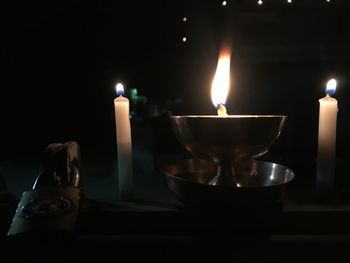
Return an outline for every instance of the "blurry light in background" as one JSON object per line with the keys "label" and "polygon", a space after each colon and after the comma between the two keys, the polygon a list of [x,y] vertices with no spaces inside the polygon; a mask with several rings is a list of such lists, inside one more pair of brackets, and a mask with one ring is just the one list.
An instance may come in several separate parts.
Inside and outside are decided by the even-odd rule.
{"label": "blurry light in background", "polygon": [[223,1],[222,4],[222,6],[226,6],[227,5],[227,1]]}
{"label": "blurry light in background", "polygon": [[186,36],[185,38],[184,36],[182,39],[182,42],[186,42],[187,40]]}
{"label": "blurry light in background", "polygon": [[182,20],[183,22],[187,22],[187,17],[183,17]]}
{"label": "blurry light in background", "polygon": [[262,0],[258,0],[257,4],[260,5],[264,4],[263,3],[263,1]]}
{"label": "blurry light in background", "polygon": [[292,0],[287,0],[287,1],[289,4],[292,3]]}
{"label": "blurry light in background", "polygon": [[133,104],[144,103],[148,102],[147,101],[147,98],[144,96],[138,95],[138,90],[136,88],[132,88],[131,90],[130,88],[130,98]]}

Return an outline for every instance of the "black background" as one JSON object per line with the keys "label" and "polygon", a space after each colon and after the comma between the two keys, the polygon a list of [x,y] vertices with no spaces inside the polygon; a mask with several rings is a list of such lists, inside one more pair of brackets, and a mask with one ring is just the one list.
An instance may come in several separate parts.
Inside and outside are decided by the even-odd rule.
{"label": "black background", "polygon": [[[97,1],[93,3],[82,1],[29,1],[20,0],[2,4],[1,12],[1,98],[0,155],[2,159],[27,158],[37,155],[50,143],[77,140],[85,150],[93,150],[97,147],[111,151],[115,150],[115,132],[113,100],[115,96],[114,86],[119,81],[124,82],[126,89],[135,88],[152,103],[166,108],[173,114],[216,114],[210,99],[210,85],[216,66],[220,44],[223,39],[230,38],[232,42],[231,90],[227,102],[228,111],[232,114],[288,114],[287,124],[280,139],[271,150],[278,158],[288,160],[288,164],[297,168],[299,162],[315,162],[317,147],[318,99],[324,96],[324,91],[327,80],[335,76],[339,83],[335,96],[339,102],[337,145],[337,157],[348,161],[349,135],[350,129],[348,120],[350,97],[349,67],[350,61],[350,38],[348,33],[350,4],[345,1],[294,1],[292,5],[282,1],[270,1],[259,7],[255,1],[229,1],[227,6],[223,7],[220,1]],[[182,42],[182,36],[187,36],[187,42]],[[187,22],[182,21],[183,16],[187,17]]]}

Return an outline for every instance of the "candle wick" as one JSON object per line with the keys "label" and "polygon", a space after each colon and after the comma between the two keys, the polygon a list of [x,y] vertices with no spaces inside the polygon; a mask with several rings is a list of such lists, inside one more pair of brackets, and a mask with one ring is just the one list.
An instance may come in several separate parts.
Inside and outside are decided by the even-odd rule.
{"label": "candle wick", "polygon": [[335,94],[335,90],[329,89],[331,90],[327,90],[326,93],[327,96],[330,97]]}
{"label": "candle wick", "polygon": [[217,108],[217,112],[218,116],[228,116],[226,108],[224,105],[225,104],[219,104]]}

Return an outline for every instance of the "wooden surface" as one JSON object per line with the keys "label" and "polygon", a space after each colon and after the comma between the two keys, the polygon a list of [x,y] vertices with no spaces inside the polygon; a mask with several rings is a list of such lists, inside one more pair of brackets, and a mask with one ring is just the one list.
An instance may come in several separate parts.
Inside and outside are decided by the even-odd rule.
{"label": "wooden surface", "polygon": [[[15,260],[33,260],[43,262],[52,256],[52,263],[68,259],[77,261],[92,260],[106,261],[111,258],[132,261],[149,260],[163,262],[182,262],[186,261],[219,262],[226,260],[238,262],[262,261],[277,262],[310,262],[310,260],[325,260],[337,262],[347,255],[350,244],[350,203],[345,199],[336,199],[329,201],[304,200],[300,196],[301,200],[284,200],[283,204],[267,210],[263,208],[255,211],[230,209],[224,210],[199,210],[185,206],[175,200],[163,201],[140,199],[118,202],[109,202],[90,199],[86,199],[82,202],[76,230],[65,235],[54,233],[42,236],[24,235],[11,238],[1,235],[0,242],[3,254]],[[20,249],[21,253],[12,253]]]}

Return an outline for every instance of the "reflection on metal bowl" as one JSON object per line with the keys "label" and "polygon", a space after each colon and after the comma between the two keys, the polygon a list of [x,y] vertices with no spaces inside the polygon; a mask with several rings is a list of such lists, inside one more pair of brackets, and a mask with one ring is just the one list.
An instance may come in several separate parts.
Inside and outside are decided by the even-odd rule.
{"label": "reflection on metal bowl", "polygon": [[165,181],[166,185],[175,196],[182,202],[189,205],[204,207],[213,207],[230,206],[246,208],[279,203],[282,201],[283,191],[286,184],[294,179],[294,172],[287,167],[275,163],[260,161],[253,161],[251,166],[246,172],[242,172],[240,178],[242,185],[215,185],[209,184],[217,172],[218,167],[215,163],[199,159],[190,159],[174,164],[167,164],[162,166],[161,170],[165,177]]}

